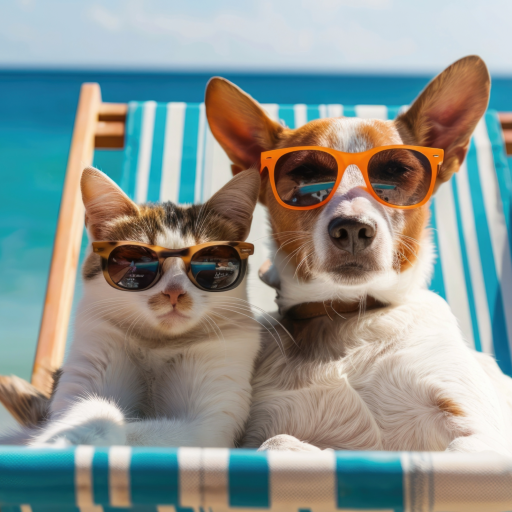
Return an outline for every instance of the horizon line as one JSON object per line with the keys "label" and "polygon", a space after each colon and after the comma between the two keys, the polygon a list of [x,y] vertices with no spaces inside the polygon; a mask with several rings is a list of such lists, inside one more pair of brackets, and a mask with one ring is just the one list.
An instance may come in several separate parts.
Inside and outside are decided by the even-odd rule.
{"label": "horizon line", "polygon": [[[426,78],[432,78],[443,70],[424,69],[384,68],[371,69],[367,68],[341,68],[337,69],[317,68],[292,68],[286,69],[274,67],[259,68],[235,66],[223,67],[173,66],[125,66],[103,65],[85,65],[81,66],[71,65],[16,65],[0,63],[0,73],[10,72],[87,73],[94,73],[117,74],[121,73],[132,74],[179,74],[202,75],[209,74],[213,75],[224,74],[289,76],[291,75],[312,76],[396,76]],[[491,75],[497,78],[512,78],[512,71],[490,69]]]}

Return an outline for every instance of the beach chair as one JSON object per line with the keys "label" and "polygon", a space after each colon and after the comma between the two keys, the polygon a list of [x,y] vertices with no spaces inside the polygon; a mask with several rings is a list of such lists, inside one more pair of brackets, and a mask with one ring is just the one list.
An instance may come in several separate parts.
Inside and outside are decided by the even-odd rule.
{"label": "beach chair", "polygon": [[[476,454],[361,452],[265,453],[248,450],[177,448],[158,449],[122,447],[98,448],[82,446],[71,449],[33,449],[0,446],[0,512],[58,510],[108,511],[113,507],[149,511],[214,510],[333,510],[444,511],[476,510],[488,512],[512,510],[512,459],[489,453]],[[124,165],[121,186],[136,202],[170,200],[186,203],[204,201],[231,177],[230,163],[208,128],[203,104],[132,102],[127,105],[102,103],[98,84],[84,84],[80,95],[32,381],[43,393],[48,393],[51,380],[48,370],[57,368],[62,363],[83,229],[83,209],[79,193],[79,181],[82,169],[92,163],[94,148],[124,148]],[[512,376],[512,277],[510,216],[512,179],[507,163],[506,150],[512,153],[512,116],[489,111],[476,129],[465,163],[451,182],[441,187],[431,204],[433,233],[439,254],[431,287],[448,301],[459,321],[467,342],[479,350],[494,354],[503,371]],[[398,115],[399,107],[328,105],[268,105],[263,105],[271,117],[295,128],[315,118],[341,115],[385,119]],[[265,211],[258,205],[249,241],[256,241],[257,252],[252,260],[250,301],[266,309],[273,299],[273,290],[257,284],[255,273],[265,257]]]}

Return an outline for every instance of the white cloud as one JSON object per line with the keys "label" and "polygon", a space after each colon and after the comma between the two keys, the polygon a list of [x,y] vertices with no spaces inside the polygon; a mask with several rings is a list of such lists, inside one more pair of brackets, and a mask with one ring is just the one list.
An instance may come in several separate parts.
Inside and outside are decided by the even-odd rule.
{"label": "white cloud", "polygon": [[392,7],[392,0],[303,0],[302,5],[306,8],[324,13],[333,13],[343,7],[347,7],[359,9],[375,9],[379,10],[384,9],[388,9]]}
{"label": "white cloud", "polygon": [[326,30],[325,35],[326,41],[342,53],[348,64],[357,64],[362,62],[375,61],[385,62],[390,60],[412,55],[417,51],[417,46],[414,40],[409,37],[405,37],[391,33],[384,37],[377,33],[364,27],[358,23],[353,22],[343,29],[339,29],[331,26]]}
{"label": "white cloud", "polygon": [[509,27],[512,16],[512,2],[508,0],[431,0],[427,3],[408,0],[232,0],[98,0],[72,3],[68,0],[18,0],[0,7],[0,64],[39,65],[107,66],[212,69],[292,69],[342,71],[351,70],[437,71],[461,56],[473,53],[481,54],[493,70],[512,73],[512,32]]}
{"label": "white cloud", "polygon": [[88,13],[92,21],[96,23],[106,30],[115,32],[121,28],[121,21],[120,16],[116,14],[111,12],[101,5],[95,4],[89,9]]}

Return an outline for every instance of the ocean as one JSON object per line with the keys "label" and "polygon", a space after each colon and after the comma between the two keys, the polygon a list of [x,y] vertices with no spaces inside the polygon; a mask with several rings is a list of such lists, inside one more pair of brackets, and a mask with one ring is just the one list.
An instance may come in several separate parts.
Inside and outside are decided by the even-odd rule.
{"label": "ocean", "polygon": [[[431,76],[271,74],[257,73],[182,73],[0,70],[0,374],[15,374],[24,378],[30,377],[42,310],[53,241],[79,89],[82,82],[97,82],[101,85],[103,101],[116,102],[143,100],[202,102],[207,79],[219,74],[229,79],[263,103],[322,103],[403,105],[410,103],[429,80]],[[512,111],[512,78],[496,77],[493,81],[490,107],[502,111]],[[121,174],[122,151],[96,151],[94,164],[118,182]],[[8,423],[5,412],[0,409],[0,428]]]}

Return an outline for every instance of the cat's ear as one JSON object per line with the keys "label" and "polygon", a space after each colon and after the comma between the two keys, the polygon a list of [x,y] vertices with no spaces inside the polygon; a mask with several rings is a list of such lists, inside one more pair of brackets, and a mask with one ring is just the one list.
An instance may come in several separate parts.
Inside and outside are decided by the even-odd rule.
{"label": "cat's ear", "polygon": [[249,233],[252,221],[253,212],[257,202],[261,182],[259,172],[253,168],[245,171],[240,172],[218,191],[211,198],[206,204],[208,210],[216,213],[229,220],[231,225],[233,226],[232,241],[244,241],[247,237]]}
{"label": "cat's ear", "polygon": [[86,212],[85,222],[89,233],[93,240],[97,240],[101,239],[104,229],[109,222],[117,217],[126,216],[136,216],[139,211],[138,206],[121,190],[119,186],[106,175],[100,171],[92,167],[88,167],[83,171],[81,179],[81,187],[82,197]]}
{"label": "cat's ear", "polygon": [[404,143],[443,149],[445,153],[444,160],[436,181],[436,189],[443,182],[447,181],[460,167],[468,150],[471,136],[479,120],[484,114],[488,104],[490,91],[490,77],[484,61],[479,56],[468,56],[455,62],[432,80],[407,111],[396,119],[396,123]]}
{"label": "cat's ear", "polygon": [[235,164],[232,168],[234,174],[254,166],[259,166],[261,152],[272,149],[276,144],[284,128],[278,123],[270,119],[263,109],[254,99],[228,80],[218,77],[213,77],[209,82],[206,89],[205,99],[206,113],[211,131],[230,159]]}

